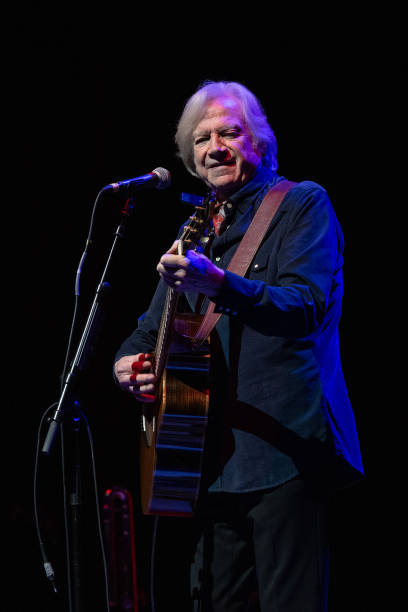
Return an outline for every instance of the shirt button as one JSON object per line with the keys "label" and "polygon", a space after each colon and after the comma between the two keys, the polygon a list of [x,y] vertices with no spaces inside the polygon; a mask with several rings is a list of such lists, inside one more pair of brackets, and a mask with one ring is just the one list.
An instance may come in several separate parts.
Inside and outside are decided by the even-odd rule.
{"label": "shirt button", "polygon": [[219,256],[218,255],[215,259],[215,261],[218,261],[216,262],[220,261],[221,257]]}
{"label": "shirt button", "polygon": [[225,308],[225,312],[229,313],[230,311],[230,309],[229,308]]}
{"label": "shirt button", "polygon": [[255,269],[258,268],[258,264],[255,264],[254,267]]}

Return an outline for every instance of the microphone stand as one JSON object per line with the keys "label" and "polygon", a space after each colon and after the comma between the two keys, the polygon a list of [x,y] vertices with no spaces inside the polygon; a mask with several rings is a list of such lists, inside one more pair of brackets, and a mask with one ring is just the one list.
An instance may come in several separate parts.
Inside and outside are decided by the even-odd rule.
{"label": "microphone stand", "polygon": [[110,287],[108,280],[110,271],[120,242],[124,237],[127,223],[134,209],[133,199],[129,197],[122,208],[120,223],[114,235],[114,240],[105,265],[83,332],[78,344],[77,350],[68,374],[63,384],[61,395],[56,409],[52,417],[48,420],[49,428],[42,449],[42,454],[50,456],[57,434],[66,414],[72,417],[73,449],[72,488],[69,498],[71,524],[72,554],[69,562],[72,568],[73,576],[73,583],[71,587],[70,599],[73,603],[75,612],[79,612],[81,604],[80,583],[80,545],[81,476],[80,465],[79,424],[79,404],[74,398],[74,391],[78,382],[79,374],[83,371],[90,353],[95,342],[96,333],[101,322],[103,299]]}
{"label": "microphone stand", "polygon": [[70,557],[72,579],[68,582],[71,587],[70,599],[73,610],[78,611],[81,609],[81,524],[82,493],[81,488],[80,422],[79,407],[77,402],[74,402],[72,410],[73,461],[71,472],[71,476],[70,491],[68,497],[68,504],[71,529],[70,528],[71,546],[67,549],[71,552]]}

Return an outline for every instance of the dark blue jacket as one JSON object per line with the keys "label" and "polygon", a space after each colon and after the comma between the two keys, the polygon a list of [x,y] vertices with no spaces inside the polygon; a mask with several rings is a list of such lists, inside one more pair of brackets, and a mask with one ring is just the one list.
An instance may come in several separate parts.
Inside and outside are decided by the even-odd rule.
{"label": "dark blue jacket", "polygon": [[[296,184],[284,199],[244,279],[227,271],[222,289],[215,299],[216,311],[224,313],[217,325],[218,342],[213,343],[210,396],[211,400],[203,485],[211,491],[241,492],[274,487],[300,474],[330,488],[341,487],[361,477],[363,471],[353,412],[348,397],[341,366],[338,331],[342,298],[343,235],[326,191],[316,183],[306,181]],[[230,227],[213,241],[210,257],[222,268],[226,269],[264,195],[281,177],[261,167],[254,178],[231,198],[234,214]],[[167,286],[160,282],[148,311],[139,321],[138,328],[123,344],[115,358],[153,350]],[[187,293],[188,301],[193,307],[197,296]]]}

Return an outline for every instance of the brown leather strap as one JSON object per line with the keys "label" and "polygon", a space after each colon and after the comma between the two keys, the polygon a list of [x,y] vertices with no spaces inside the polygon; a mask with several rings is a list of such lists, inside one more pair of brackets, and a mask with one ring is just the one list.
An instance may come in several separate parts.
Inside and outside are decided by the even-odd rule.
{"label": "brown leather strap", "polygon": [[[252,221],[230,263],[227,270],[243,277],[247,271],[265,235],[267,230],[283,199],[288,192],[296,183],[287,180],[283,180],[277,184],[268,191],[261,203]],[[215,303],[210,302],[200,326],[192,340],[194,346],[199,346],[207,339],[222,313],[214,313]]]}

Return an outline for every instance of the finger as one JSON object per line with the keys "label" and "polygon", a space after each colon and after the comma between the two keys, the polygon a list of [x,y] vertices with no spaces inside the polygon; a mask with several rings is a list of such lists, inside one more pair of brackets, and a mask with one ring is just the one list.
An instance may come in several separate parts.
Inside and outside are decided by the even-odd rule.
{"label": "finger", "polygon": [[139,388],[133,387],[135,388],[129,388],[129,390],[135,399],[142,402],[154,402],[156,398],[154,394],[154,388],[151,393],[144,392],[140,392]]}
{"label": "finger", "polygon": [[171,288],[177,291],[181,292],[186,290],[186,287],[182,280],[176,280],[174,277],[161,275],[162,276],[162,280]]}
{"label": "finger", "polygon": [[184,255],[168,254],[163,254],[159,261],[159,265],[161,265],[165,268],[173,269],[174,268],[187,268],[190,262]]}
{"label": "finger", "polygon": [[127,383],[131,386],[137,385],[139,387],[143,385],[149,384],[153,384],[154,385],[156,381],[156,376],[152,373],[145,373],[140,374],[135,372],[129,376],[129,383]]}
{"label": "finger", "polygon": [[142,393],[149,393],[154,394],[155,390],[155,385],[153,384],[145,384],[139,386],[139,392]]}
{"label": "finger", "polygon": [[137,380],[129,381],[128,386],[129,389],[132,393],[155,392],[155,384],[151,379],[147,380],[141,380],[135,379]]}
{"label": "finger", "polygon": [[139,372],[144,369],[151,366],[151,362],[147,360],[152,356],[149,354],[142,353],[138,356],[138,360],[132,362],[131,367],[134,372]]}
{"label": "finger", "polygon": [[156,397],[153,395],[148,394],[150,393],[142,393],[139,395],[139,399],[143,402],[154,402],[156,401]]}
{"label": "finger", "polygon": [[162,273],[161,274],[162,279],[166,282],[170,284],[171,283],[175,283],[178,281],[184,281],[186,278],[187,274],[185,270],[177,270],[174,272],[170,272],[166,271]]}
{"label": "finger", "polygon": [[151,366],[151,363],[148,361],[139,361],[137,362],[133,362],[131,365],[132,371],[138,373],[146,369]]}
{"label": "finger", "polygon": [[142,393],[144,394],[141,394],[136,398],[140,401],[147,403],[151,403],[155,401],[156,399],[154,395],[148,394]]}
{"label": "finger", "polygon": [[137,357],[136,361],[135,361],[131,364],[133,365],[134,363],[143,362],[151,358],[151,354],[147,353],[140,353]]}
{"label": "finger", "polygon": [[140,372],[144,369],[144,365],[143,362],[133,362],[131,366],[133,372],[136,373]]}
{"label": "finger", "polygon": [[134,397],[138,399],[141,396],[147,395],[148,397],[149,395],[152,400],[155,398],[155,394],[154,396],[156,390],[154,385],[152,384],[145,384],[147,385],[137,386],[133,386],[129,387],[129,391],[131,392]]}

